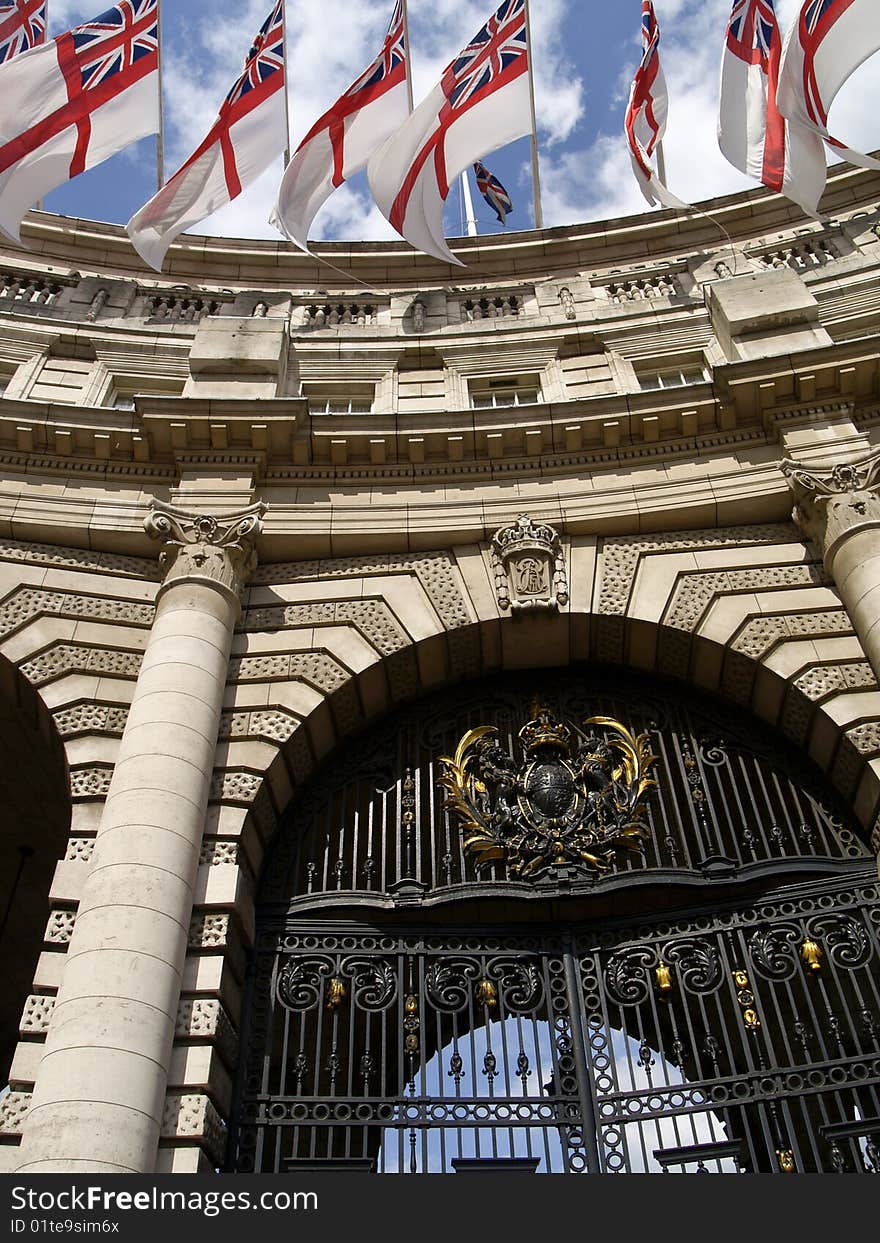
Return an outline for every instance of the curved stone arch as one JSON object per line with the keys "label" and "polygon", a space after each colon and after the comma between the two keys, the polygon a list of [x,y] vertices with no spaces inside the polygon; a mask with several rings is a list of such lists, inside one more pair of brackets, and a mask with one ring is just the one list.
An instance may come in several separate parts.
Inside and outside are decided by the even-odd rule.
{"label": "curved stone arch", "polygon": [[[429,653],[434,673],[411,694],[395,702],[389,692],[384,711],[363,712],[355,730],[340,727],[341,720],[351,725],[350,705],[353,697],[362,705],[375,694],[375,678],[382,668],[382,660],[353,673],[300,718],[289,717],[284,739],[275,739],[274,755],[263,770],[227,769],[216,774],[213,801],[248,809],[243,846],[250,872],[258,873],[262,854],[293,794],[353,734],[376,724],[394,707],[467,680],[499,673],[582,664],[617,665],[635,672],[676,676],[685,684],[750,711],[806,751],[842,798],[852,806],[869,839],[880,807],[880,721],[865,723],[865,709],[848,708],[857,724],[851,728],[839,703],[880,694],[858,660],[845,666],[817,663],[815,655],[789,673],[767,661],[785,646],[784,638],[768,641],[759,654],[738,648],[735,640],[728,643],[658,623],[627,619],[622,630],[624,660],[602,660],[597,650],[600,618],[595,612],[572,610],[525,619],[497,618],[471,622],[469,626],[412,643],[409,656],[422,668]],[[480,666],[468,675],[454,674],[448,648],[450,642],[478,643],[481,656]],[[671,649],[681,657],[683,639],[689,648],[685,675],[668,668],[664,652]],[[440,674],[438,659],[445,645],[445,674]],[[823,613],[805,614],[825,624]],[[797,634],[797,614],[787,619]],[[839,636],[847,632],[832,625],[830,633]]]}
{"label": "curved stone arch", "polygon": [[65,748],[50,709],[38,691],[7,657],[0,654],[0,750],[4,759],[0,771],[0,877],[4,878],[0,892],[0,994],[4,998],[0,1013],[0,1086],[6,1082],[20,1026],[29,1022],[26,1004],[50,913],[49,893],[58,860],[64,857],[71,821],[70,778]]}

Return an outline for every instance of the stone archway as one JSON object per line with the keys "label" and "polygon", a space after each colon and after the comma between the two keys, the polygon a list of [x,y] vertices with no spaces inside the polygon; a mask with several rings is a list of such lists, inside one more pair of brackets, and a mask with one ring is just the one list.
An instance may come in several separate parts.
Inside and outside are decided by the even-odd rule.
{"label": "stone archway", "polygon": [[0,656],[0,808],[0,994],[0,1086],[7,1082],[24,1005],[30,992],[49,913],[49,892],[55,865],[64,854],[71,814],[67,765],[62,741],[49,711],[36,691],[10,662]]}

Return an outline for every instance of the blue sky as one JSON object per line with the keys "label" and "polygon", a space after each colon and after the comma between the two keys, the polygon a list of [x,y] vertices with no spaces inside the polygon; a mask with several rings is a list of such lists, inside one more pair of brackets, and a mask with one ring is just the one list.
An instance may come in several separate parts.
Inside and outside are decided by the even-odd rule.
{"label": "blue sky", "polygon": [[[623,215],[647,208],[633,180],[621,133],[626,97],[639,54],[640,0],[533,0],[532,8],[545,224],[558,225]],[[692,202],[754,184],[726,164],[715,142],[718,65],[731,0],[657,0],[670,98],[670,120],[665,147],[670,188]],[[169,176],[204,136],[270,6],[270,0],[163,0],[163,26],[166,172]],[[291,120],[294,144],[376,54],[390,16],[393,0],[288,0]],[[123,224],[155,191],[155,142],[147,139],[46,198],[47,210]],[[416,103],[433,85],[443,67],[471,37],[494,9],[492,0],[409,0]],[[860,69],[843,91],[830,118],[839,137],[864,150],[880,147],[880,128],[874,121],[880,78],[879,55]],[[380,239],[395,236],[370,201],[362,176],[336,194],[316,223],[314,235],[328,240]],[[199,227],[199,232],[231,236],[278,238],[268,219],[282,170],[280,161],[238,200]],[[524,139],[486,161],[515,199],[510,228],[532,227],[529,143]],[[101,0],[49,0],[52,35],[102,10]],[[453,191],[447,214],[447,232],[461,233],[459,196]],[[797,14],[801,0],[776,0],[783,27]],[[477,198],[481,232],[497,232],[494,214]]]}

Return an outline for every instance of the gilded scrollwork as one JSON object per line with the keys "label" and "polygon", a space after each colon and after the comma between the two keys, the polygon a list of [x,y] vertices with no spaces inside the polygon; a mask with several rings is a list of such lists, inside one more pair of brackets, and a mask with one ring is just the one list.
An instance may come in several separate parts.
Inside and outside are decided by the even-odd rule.
{"label": "gilded scrollwork", "polygon": [[551,709],[536,702],[532,719],[518,732],[523,756],[519,763],[502,747],[496,727],[479,727],[466,733],[453,756],[442,758],[440,784],[446,795],[445,805],[462,828],[465,848],[480,869],[503,861],[512,877],[535,879],[563,865],[594,874],[609,869],[618,848],[640,851],[646,833],[645,810],[647,793],[656,783],[649,773],[657,759],[651,753],[646,733],[635,737],[625,726],[607,717],[588,717],[579,729],[558,718]]}

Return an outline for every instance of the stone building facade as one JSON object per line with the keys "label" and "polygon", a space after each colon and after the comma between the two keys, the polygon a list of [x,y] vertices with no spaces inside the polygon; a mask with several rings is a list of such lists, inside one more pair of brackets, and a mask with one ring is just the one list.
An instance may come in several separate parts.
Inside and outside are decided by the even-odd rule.
{"label": "stone building facade", "polygon": [[802,751],[850,809],[865,843],[880,843],[880,176],[844,168],[831,177],[822,226],[764,190],[720,200],[708,207],[733,242],[702,216],[660,215],[460,242],[465,269],[452,271],[397,244],[325,245],[322,265],[282,244],[184,238],[161,279],[145,274],[120,228],[34,213],[24,231],[29,250],[0,252],[0,789],[3,926],[1,1169],[189,1172],[221,1167],[233,1103],[257,879],[280,822],[314,772],[397,706],[490,674],[587,664],[676,679],[752,714]]}

